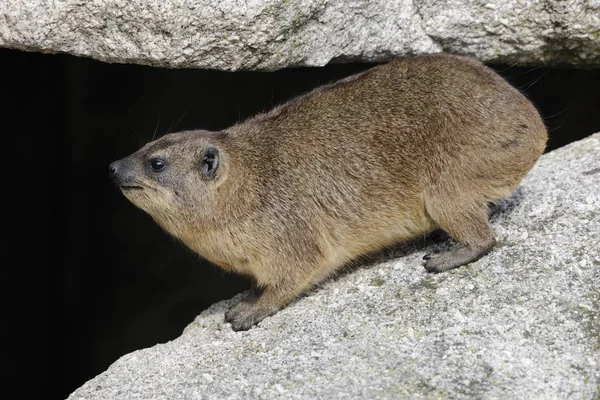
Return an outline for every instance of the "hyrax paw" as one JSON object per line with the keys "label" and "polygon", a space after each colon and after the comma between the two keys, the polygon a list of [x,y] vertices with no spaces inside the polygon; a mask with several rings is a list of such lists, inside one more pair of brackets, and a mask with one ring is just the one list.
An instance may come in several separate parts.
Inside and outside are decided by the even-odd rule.
{"label": "hyrax paw", "polygon": [[428,254],[422,258],[427,261],[425,262],[424,266],[427,272],[434,273],[440,273],[456,267],[452,261],[447,258],[444,254],[439,256],[432,256]]}
{"label": "hyrax paw", "polygon": [[248,330],[254,325],[257,323],[251,318],[234,318],[231,322],[232,329],[237,332],[238,331],[244,331]]}
{"label": "hyrax paw", "polygon": [[229,309],[225,314],[225,321],[228,322],[232,322],[236,317],[237,316],[245,310],[251,306],[247,302],[241,301],[240,301]]}
{"label": "hyrax paw", "polygon": [[249,329],[260,322],[265,318],[274,314],[278,311],[277,310],[260,308],[254,307],[248,307],[247,309],[234,316],[230,322],[234,331],[244,331]]}
{"label": "hyrax paw", "polygon": [[437,260],[435,259],[428,258],[427,261],[424,265],[425,268],[427,272],[434,273],[444,272],[441,270],[439,265],[435,265],[437,264],[433,261]]}
{"label": "hyrax paw", "polygon": [[492,238],[489,243],[475,248],[468,246],[464,246],[459,248],[442,254],[436,257],[428,259],[425,264],[426,270],[430,272],[442,272],[465,265],[478,260],[489,251],[496,241]]}
{"label": "hyrax paw", "polygon": [[461,266],[466,264],[464,257],[461,257],[461,254],[455,251],[451,251],[437,256],[426,255],[424,258],[425,262],[424,266],[427,271],[431,273],[439,273],[447,271]]}

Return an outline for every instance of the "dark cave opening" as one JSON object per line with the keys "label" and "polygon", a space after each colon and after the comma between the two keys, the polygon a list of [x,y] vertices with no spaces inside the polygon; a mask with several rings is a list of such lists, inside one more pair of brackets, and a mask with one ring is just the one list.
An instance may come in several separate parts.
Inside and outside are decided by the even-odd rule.
{"label": "dark cave opening", "polygon": [[[320,68],[295,68],[272,72],[227,72],[196,70],[172,70],[132,65],[110,64],[64,55],[46,55],[2,49],[0,53],[5,79],[3,87],[4,147],[4,169],[5,207],[8,223],[4,268],[4,306],[6,342],[15,353],[3,379],[27,391],[27,397],[63,398],[126,353],[176,338],[192,319],[211,304],[246,289],[245,280],[225,273],[201,260],[164,234],[148,216],[127,202],[108,179],[107,164],[130,153],[153,137],[187,128],[220,129],[277,105],[314,87],[368,68],[371,64],[335,64]],[[600,70],[553,69],[497,65],[492,67],[527,94],[542,113],[550,131],[548,151],[600,131]]]}

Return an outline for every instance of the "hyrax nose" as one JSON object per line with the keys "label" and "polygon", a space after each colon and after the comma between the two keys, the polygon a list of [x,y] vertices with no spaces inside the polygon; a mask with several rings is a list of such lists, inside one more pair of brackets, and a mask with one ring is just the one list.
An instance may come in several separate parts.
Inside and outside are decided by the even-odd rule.
{"label": "hyrax nose", "polygon": [[116,178],[118,174],[121,167],[121,160],[120,160],[112,162],[109,166],[109,175],[114,179]]}

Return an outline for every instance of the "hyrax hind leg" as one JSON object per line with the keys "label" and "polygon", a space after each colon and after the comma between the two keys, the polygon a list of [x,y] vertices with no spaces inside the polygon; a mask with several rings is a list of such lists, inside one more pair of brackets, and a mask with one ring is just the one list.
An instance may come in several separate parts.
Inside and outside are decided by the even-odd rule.
{"label": "hyrax hind leg", "polygon": [[477,260],[492,249],[496,241],[488,219],[488,209],[486,201],[479,201],[474,197],[469,197],[465,192],[454,191],[450,193],[443,190],[433,190],[428,193],[426,199],[426,209],[431,219],[451,236],[464,246],[434,257],[426,255],[425,269],[430,272],[441,272],[458,267]]}

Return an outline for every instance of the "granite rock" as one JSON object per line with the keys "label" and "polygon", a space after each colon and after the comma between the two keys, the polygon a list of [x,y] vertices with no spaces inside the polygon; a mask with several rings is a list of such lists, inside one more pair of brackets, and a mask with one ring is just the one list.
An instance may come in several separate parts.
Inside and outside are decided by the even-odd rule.
{"label": "granite rock", "polygon": [[232,300],[221,302],[204,311],[175,340],[123,356],[108,369],[76,390],[68,399],[130,399],[285,398],[296,399],[371,398],[599,399],[600,393],[600,133],[544,155],[511,198],[502,201],[492,223],[499,244],[486,258],[443,274],[426,274],[421,259],[426,252],[438,252],[457,245],[451,241],[435,244],[419,241],[390,249],[324,283],[248,332],[233,332],[222,316]]}
{"label": "granite rock", "polygon": [[188,67],[223,70],[272,70],[294,66],[322,66],[333,61],[380,61],[396,56],[444,51],[472,55],[486,62],[514,63],[543,65],[560,64],[579,66],[600,66],[600,0],[540,1],[508,0],[504,1],[474,0],[172,0],[165,1],[129,0],[3,0],[0,4],[0,47],[43,52],[63,52],[109,62],[134,63],[167,67]]}

